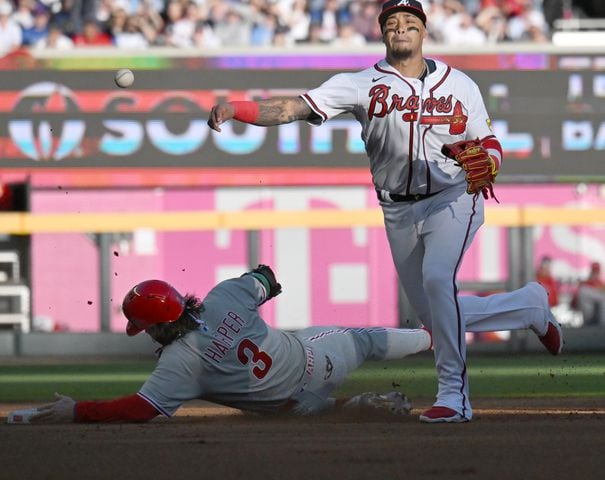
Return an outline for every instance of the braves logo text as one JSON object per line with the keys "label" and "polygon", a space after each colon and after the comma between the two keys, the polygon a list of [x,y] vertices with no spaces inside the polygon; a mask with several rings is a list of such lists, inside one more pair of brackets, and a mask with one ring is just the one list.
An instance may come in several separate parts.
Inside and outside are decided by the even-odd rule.
{"label": "braves logo text", "polygon": [[460,134],[464,132],[468,118],[463,111],[463,107],[460,101],[456,101],[455,105],[452,105],[452,95],[437,98],[431,97],[421,101],[419,95],[411,95],[405,98],[395,94],[389,95],[389,87],[384,85],[374,85],[369,92],[370,101],[368,109],[368,119],[384,117],[394,111],[403,112],[402,119],[407,122],[418,121],[419,113],[426,114],[420,117],[420,124],[436,125],[449,124],[449,134]]}

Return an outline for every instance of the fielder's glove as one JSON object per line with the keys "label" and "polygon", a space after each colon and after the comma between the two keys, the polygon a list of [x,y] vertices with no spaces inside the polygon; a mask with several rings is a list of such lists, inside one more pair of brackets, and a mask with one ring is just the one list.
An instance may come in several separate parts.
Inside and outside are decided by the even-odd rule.
{"label": "fielder's glove", "polygon": [[498,167],[496,162],[489,154],[478,138],[474,140],[465,140],[449,144],[444,144],[441,150],[444,155],[455,160],[456,164],[465,170],[466,174],[467,188],[467,193],[472,194],[482,193],[485,199],[491,198],[495,198],[493,191],[493,184],[498,173]]}

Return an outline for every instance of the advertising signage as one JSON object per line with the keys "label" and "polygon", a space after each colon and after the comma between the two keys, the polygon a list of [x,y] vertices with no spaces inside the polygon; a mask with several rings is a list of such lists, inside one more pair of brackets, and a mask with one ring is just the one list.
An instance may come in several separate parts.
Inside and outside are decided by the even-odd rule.
{"label": "advertising signage", "polygon": [[[25,169],[35,172],[50,169],[143,169],[156,168],[219,169],[223,168],[340,169],[368,169],[358,123],[351,116],[343,115],[317,128],[300,122],[268,128],[232,123],[225,124],[220,135],[206,126],[209,109],[218,101],[265,98],[271,96],[297,95],[321,83],[337,71],[323,67],[298,70],[288,63],[288,68],[234,68],[221,66],[216,68],[184,63],[179,68],[135,69],[135,85],[128,89],[118,89],[113,82],[113,71],[41,69],[2,72],[4,79],[0,88],[0,163],[4,169]],[[571,181],[605,179],[605,69],[526,68],[517,70],[474,70],[469,72],[482,91],[494,130],[504,147],[505,163],[499,181]],[[530,66],[540,66],[540,62],[530,62]]]}

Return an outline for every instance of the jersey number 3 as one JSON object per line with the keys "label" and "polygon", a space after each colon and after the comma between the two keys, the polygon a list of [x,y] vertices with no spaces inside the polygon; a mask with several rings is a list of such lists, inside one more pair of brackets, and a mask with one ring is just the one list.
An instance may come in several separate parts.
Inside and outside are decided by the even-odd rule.
{"label": "jersey number 3", "polygon": [[237,348],[237,355],[240,362],[245,365],[250,361],[255,365],[251,372],[259,379],[264,378],[270,370],[272,363],[272,358],[265,352],[259,349],[257,345],[249,339],[247,338],[240,342]]}

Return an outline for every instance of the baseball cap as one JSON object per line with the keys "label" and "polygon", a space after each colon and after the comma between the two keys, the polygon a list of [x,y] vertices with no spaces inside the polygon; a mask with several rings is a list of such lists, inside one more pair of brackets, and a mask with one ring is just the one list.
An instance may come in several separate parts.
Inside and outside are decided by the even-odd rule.
{"label": "baseball cap", "polygon": [[412,14],[418,17],[426,26],[426,15],[424,12],[423,7],[421,2],[416,0],[390,0],[383,3],[381,12],[378,18],[379,23],[382,28],[388,16],[397,11],[404,11]]}

